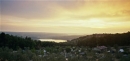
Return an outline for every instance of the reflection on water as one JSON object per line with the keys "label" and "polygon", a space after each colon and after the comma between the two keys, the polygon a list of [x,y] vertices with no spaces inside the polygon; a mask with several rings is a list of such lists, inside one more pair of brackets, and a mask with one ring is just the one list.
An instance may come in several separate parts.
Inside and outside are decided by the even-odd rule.
{"label": "reflection on water", "polygon": [[38,39],[41,41],[51,41],[59,43],[60,42],[66,42],[68,40],[64,40],[56,39]]}

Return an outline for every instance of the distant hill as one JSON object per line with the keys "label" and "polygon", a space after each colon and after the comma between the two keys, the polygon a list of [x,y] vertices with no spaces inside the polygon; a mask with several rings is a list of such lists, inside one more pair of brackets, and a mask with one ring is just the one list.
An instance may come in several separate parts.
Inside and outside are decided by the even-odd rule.
{"label": "distant hill", "polygon": [[25,37],[27,36],[30,37],[35,40],[40,39],[58,39],[69,40],[82,36],[80,35],[70,35],[57,33],[52,33],[38,32],[6,32],[4,33],[9,34],[18,36],[22,37],[20,36]]}
{"label": "distant hill", "polygon": [[73,39],[68,43],[74,44],[80,46],[103,46],[101,45],[110,46],[118,45],[121,46],[126,46],[130,45],[130,32],[125,32],[127,33],[123,33],[109,34],[104,33],[102,34],[95,34],[83,36]]}
{"label": "distant hill", "polygon": [[50,37],[53,39],[61,39],[71,41],[73,39],[80,37],[82,35],[64,35],[66,36],[62,36]]}

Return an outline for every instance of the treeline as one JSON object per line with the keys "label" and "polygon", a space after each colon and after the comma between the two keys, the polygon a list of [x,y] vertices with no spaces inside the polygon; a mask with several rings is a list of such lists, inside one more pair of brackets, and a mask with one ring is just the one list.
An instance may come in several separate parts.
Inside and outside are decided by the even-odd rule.
{"label": "treeline", "polygon": [[64,43],[60,43],[50,42],[42,42],[38,40],[34,40],[29,37],[21,37],[23,36],[20,37],[12,35],[6,34],[3,32],[1,33],[0,34],[0,47],[6,47],[16,50],[20,48],[25,49],[23,48],[27,47],[31,49],[41,49],[39,48],[44,47],[48,46],[46,47],[51,46],[58,46],[61,45],[59,46],[63,45],[61,46],[66,45]]}
{"label": "treeline", "polygon": [[130,32],[119,34],[120,33],[112,34],[97,34],[89,35],[77,38],[78,39],[74,39],[71,41],[66,42],[62,43],[48,42],[42,42],[38,40],[34,40],[29,37],[20,37],[12,35],[6,34],[3,32],[1,33],[0,34],[0,47],[6,47],[16,50],[20,48],[23,49],[25,49],[25,47],[29,47],[31,49],[39,49],[43,47],[47,47],[58,46],[88,46],[92,47],[105,45],[103,46],[112,46],[116,45],[121,46],[130,46]]}
{"label": "treeline", "polygon": [[95,34],[87,36],[80,37],[76,39],[71,40],[76,43],[77,46],[88,46],[92,47],[96,46],[100,46],[104,45],[105,46],[116,46],[114,45],[123,46],[130,46],[130,32],[125,33],[119,34],[120,33],[112,34]]}

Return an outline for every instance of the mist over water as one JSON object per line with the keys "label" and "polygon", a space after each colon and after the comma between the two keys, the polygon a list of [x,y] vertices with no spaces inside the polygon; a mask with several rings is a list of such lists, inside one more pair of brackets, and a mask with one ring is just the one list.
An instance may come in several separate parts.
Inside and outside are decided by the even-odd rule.
{"label": "mist over water", "polygon": [[67,40],[57,39],[39,39],[37,40],[44,41],[55,42],[59,43],[60,42],[67,42]]}

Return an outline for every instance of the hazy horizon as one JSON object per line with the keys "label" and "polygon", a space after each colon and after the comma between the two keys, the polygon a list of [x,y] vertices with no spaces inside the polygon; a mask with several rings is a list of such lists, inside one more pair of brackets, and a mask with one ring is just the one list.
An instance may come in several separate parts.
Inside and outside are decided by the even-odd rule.
{"label": "hazy horizon", "polygon": [[48,32],[35,32],[29,31],[31,32],[27,32],[23,31],[25,32],[21,31],[0,31],[1,32],[6,32],[4,33],[9,32],[14,33],[12,32],[17,33],[23,33],[21,32],[26,33],[46,33],[55,34],[66,35],[70,36],[77,35],[82,36],[86,35],[99,34],[110,34],[123,33],[130,32],[130,31],[119,32],[115,32],[111,33],[107,32],[95,33],[97,32],[93,33],[87,33],[81,34],[69,33],[70,34],[64,33],[60,33]]}
{"label": "hazy horizon", "polygon": [[0,24],[0,30],[4,32],[40,32],[55,33],[73,35],[85,35],[99,33],[123,33],[129,31],[130,31],[130,7],[129,9],[130,4],[130,0],[81,0],[39,0],[0,0],[0,17],[1,15]]}

